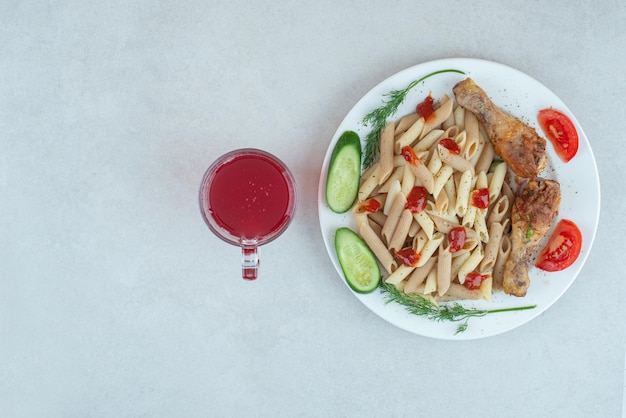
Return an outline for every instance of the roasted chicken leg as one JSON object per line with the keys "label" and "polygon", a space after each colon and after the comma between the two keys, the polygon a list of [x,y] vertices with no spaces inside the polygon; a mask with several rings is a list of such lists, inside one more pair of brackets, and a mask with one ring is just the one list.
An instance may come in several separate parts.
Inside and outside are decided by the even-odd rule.
{"label": "roasted chicken leg", "polygon": [[545,149],[546,145],[545,139],[539,136],[534,129],[512,116],[499,109],[479,86],[475,84],[471,78],[467,78],[454,86],[453,90],[458,104],[475,114],[477,118],[485,128],[497,154],[502,158],[516,175],[523,178],[535,178],[545,167],[547,162]]}
{"label": "roasted chicken leg", "polygon": [[525,296],[530,283],[528,275],[528,267],[530,255],[538,245],[543,236],[548,232],[553,219],[557,213],[561,198],[559,182],[553,180],[533,179],[521,185],[519,191],[512,208],[511,220],[512,224],[511,239],[511,251],[504,268],[503,289],[505,293],[520,297]]}

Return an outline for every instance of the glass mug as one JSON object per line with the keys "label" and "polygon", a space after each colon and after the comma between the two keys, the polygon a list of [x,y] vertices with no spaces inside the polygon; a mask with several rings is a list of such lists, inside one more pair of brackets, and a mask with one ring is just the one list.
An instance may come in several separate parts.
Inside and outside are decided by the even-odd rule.
{"label": "glass mug", "polygon": [[202,215],[210,230],[217,236],[228,243],[242,248],[242,278],[249,280],[257,279],[259,262],[258,247],[274,240],[286,230],[294,215],[296,203],[296,190],[294,178],[283,162],[270,153],[255,148],[246,148],[232,151],[218,158],[205,172],[199,192],[199,202]]}

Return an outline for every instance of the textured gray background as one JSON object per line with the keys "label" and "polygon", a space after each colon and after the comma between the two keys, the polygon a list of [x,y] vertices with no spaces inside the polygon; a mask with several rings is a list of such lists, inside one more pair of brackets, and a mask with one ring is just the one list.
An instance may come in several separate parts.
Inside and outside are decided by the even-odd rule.
{"label": "textured gray background", "polygon": [[[624,389],[625,291],[623,248],[623,131],[625,84],[626,6],[621,1],[380,1],[152,1],[60,2],[3,0],[0,4],[0,415],[4,417],[406,416],[615,417],[621,415]],[[431,59],[469,57],[498,61],[525,72],[551,88],[577,116],[591,142],[598,164],[602,189],[602,214],[595,246],[578,280],[552,308],[526,325],[496,337],[471,342],[447,342],[414,336],[379,319],[352,296],[338,277],[323,247],[317,216],[317,186],[321,164],[332,135],[347,112],[373,86],[399,70]],[[260,147],[280,156],[291,168],[298,184],[299,204],[296,218],[283,237],[261,249],[262,277],[252,284],[240,279],[239,251],[211,235],[198,213],[196,194],[203,171],[218,155],[237,147]]]}

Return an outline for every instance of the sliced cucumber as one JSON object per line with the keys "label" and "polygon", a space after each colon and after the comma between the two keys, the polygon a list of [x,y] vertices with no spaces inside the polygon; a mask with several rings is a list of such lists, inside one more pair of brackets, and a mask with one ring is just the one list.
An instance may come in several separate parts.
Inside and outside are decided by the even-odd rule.
{"label": "sliced cucumber", "polygon": [[349,286],[355,291],[361,293],[369,293],[376,289],[380,282],[381,277],[380,272],[380,268],[374,255],[367,245],[357,234],[347,227],[343,227],[336,230],[335,241],[335,247],[340,264],[346,280]]}
{"label": "sliced cucumber", "polygon": [[355,201],[357,196],[360,182],[361,162],[361,145],[359,135],[352,131],[347,131],[342,134],[334,148],[329,165],[329,169],[326,187],[326,198],[329,208],[334,212],[339,213],[343,213],[349,210]]}

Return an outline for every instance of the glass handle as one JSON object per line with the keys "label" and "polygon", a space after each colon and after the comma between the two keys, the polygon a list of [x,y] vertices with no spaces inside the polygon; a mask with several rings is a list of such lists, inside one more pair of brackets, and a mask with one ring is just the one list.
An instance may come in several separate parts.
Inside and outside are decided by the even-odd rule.
{"label": "glass handle", "polygon": [[254,280],[257,278],[259,262],[257,247],[251,247],[243,246],[242,249],[242,275],[243,279],[250,280]]}

